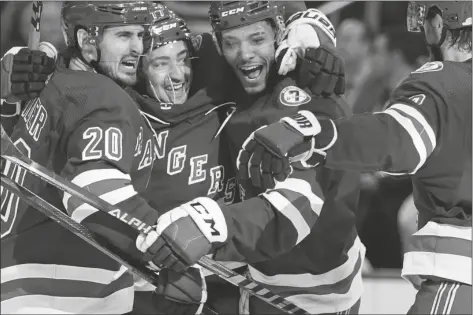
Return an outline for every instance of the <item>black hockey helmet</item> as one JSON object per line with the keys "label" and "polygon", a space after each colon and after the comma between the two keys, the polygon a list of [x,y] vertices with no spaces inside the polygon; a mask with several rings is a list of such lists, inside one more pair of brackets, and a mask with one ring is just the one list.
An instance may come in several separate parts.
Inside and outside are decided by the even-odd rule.
{"label": "black hockey helmet", "polygon": [[61,10],[61,24],[67,47],[76,46],[76,35],[77,29],[81,27],[87,30],[90,37],[90,43],[95,45],[97,36],[102,32],[105,27],[124,25],[142,25],[147,29],[158,18],[165,7],[161,4],[157,2],[147,1],[128,1],[124,2],[108,1],[65,1]]}
{"label": "black hockey helmet", "polygon": [[225,30],[247,25],[265,20],[272,22],[276,29],[277,36],[276,40],[279,42],[284,33],[285,27],[284,19],[285,11],[285,6],[274,1],[217,1],[210,4],[209,14],[210,22],[213,29],[214,39],[216,42],[218,50],[220,48],[219,33]]}

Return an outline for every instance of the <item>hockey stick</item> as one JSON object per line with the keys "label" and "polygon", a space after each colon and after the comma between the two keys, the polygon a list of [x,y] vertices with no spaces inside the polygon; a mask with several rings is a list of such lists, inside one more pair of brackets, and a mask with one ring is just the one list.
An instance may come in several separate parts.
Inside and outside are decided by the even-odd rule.
{"label": "hockey stick", "polygon": [[[97,196],[74,184],[42,166],[27,157],[17,149],[2,127],[1,130],[1,154],[2,158],[23,168],[30,173],[63,191],[75,196],[83,201],[100,210],[108,213],[116,208]],[[245,290],[250,294],[283,311],[290,314],[306,314],[308,313],[280,296],[273,293],[267,289],[251,280],[250,280],[209,258],[204,256],[197,263],[226,281]]]}
{"label": "hockey stick", "polygon": [[[46,201],[23,186],[16,183],[1,173],[1,180],[2,188],[6,188],[11,192],[16,195],[28,204],[65,228],[110,258],[127,268],[130,273],[143,279],[152,285],[157,286],[159,276],[154,272],[142,266],[134,266],[130,263],[101,244],[92,236],[87,228],[73,220],[59,209]],[[216,312],[204,305],[204,310],[208,311],[208,314],[218,315]]]}
{"label": "hockey stick", "polygon": [[32,5],[32,9],[33,13],[31,18],[31,22],[29,35],[28,42],[28,48],[32,50],[37,49],[40,41],[40,25],[42,12],[43,8],[43,4],[42,1],[34,1]]}

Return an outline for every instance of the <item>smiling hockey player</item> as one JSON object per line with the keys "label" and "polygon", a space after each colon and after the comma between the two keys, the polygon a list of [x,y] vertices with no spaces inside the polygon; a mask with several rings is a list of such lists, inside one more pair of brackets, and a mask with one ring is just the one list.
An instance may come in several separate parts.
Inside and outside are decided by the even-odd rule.
{"label": "smiling hockey player", "polygon": [[[412,235],[411,247],[404,256],[402,275],[417,287],[418,293],[408,314],[472,314],[472,276],[472,177],[472,124],[472,2],[466,1],[425,2],[411,2],[408,7],[407,23],[409,31],[423,31],[433,60],[410,74],[394,91],[387,109],[379,113],[359,115],[333,121],[301,113],[297,118],[298,123],[292,118],[286,118],[255,133],[252,145],[244,148],[248,154],[274,154],[276,159],[286,160],[288,156],[298,155],[293,161],[301,160],[306,166],[322,164],[333,169],[371,171],[384,171],[394,175],[410,174],[413,184],[415,205],[418,210],[418,231]],[[268,168],[278,174],[278,169],[258,164],[252,167]]]}
{"label": "smiling hockey player", "polygon": [[[204,198],[199,198],[170,211],[158,220],[157,231],[169,242],[171,250],[162,240],[152,233],[138,241],[138,247],[156,255],[151,258],[155,263],[178,269],[216,248],[215,258],[221,260],[241,260],[251,263],[250,273],[253,278],[311,313],[357,312],[362,291],[361,280],[361,266],[364,255],[364,249],[357,236],[354,226],[354,212],[358,195],[358,173],[346,174],[342,172],[327,172],[319,174],[294,169],[292,178],[267,190],[249,186],[244,182],[240,182],[241,203],[225,206]],[[345,116],[345,107],[330,99],[317,99],[296,86],[296,82],[290,77],[279,76],[274,56],[277,35],[281,37],[283,29],[281,7],[270,1],[250,1],[246,2],[216,2],[211,5],[210,16],[215,32],[215,43],[233,70],[235,76],[227,79],[226,99],[236,101],[237,108],[225,125],[225,133],[233,160],[237,158],[238,150],[249,135],[260,126],[270,123],[297,110],[301,105],[334,118]],[[323,15],[311,10],[294,16],[291,22],[297,25],[303,22],[322,27],[331,35]],[[249,307],[251,313],[270,313],[276,311],[252,298]],[[316,177],[323,182],[324,194],[329,200],[325,215],[319,217],[322,200]],[[248,311],[248,305],[242,295],[242,311]],[[183,247],[191,239],[192,243],[187,250]],[[307,59],[305,66],[314,67]],[[247,59],[246,63],[240,63],[241,59]],[[347,283],[342,288],[339,283]]]}

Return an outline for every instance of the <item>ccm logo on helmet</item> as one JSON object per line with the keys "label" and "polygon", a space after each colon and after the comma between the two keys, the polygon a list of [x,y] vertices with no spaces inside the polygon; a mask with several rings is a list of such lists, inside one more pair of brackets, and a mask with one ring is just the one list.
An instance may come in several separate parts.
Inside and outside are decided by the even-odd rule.
{"label": "ccm logo on helmet", "polygon": [[244,12],[245,7],[239,7],[241,8],[231,9],[233,10],[223,11],[222,13],[222,17],[224,17]]}
{"label": "ccm logo on helmet", "polygon": [[164,25],[157,27],[159,26],[154,26],[152,29],[152,33],[156,34],[160,34],[161,32],[169,30],[177,27],[177,23],[171,23],[169,24]]}

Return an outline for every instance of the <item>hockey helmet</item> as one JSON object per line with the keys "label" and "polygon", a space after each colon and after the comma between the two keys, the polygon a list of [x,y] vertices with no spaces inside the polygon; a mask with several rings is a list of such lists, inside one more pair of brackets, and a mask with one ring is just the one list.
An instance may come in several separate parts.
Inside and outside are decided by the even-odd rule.
{"label": "hockey helmet", "polygon": [[184,41],[190,50],[190,52],[193,52],[191,38],[191,33],[187,25],[186,21],[167,8],[166,8],[160,12],[160,16],[158,17],[150,28],[150,33],[152,40],[151,46],[151,50],[155,49],[160,47],[180,40]]}
{"label": "hockey helmet", "polygon": [[76,42],[76,32],[79,26],[85,28],[90,36],[90,43],[95,45],[97,36],[102,32],[105,27],[125,25],[142,25],[146,28],[153,24],[153,22],[159,18],[165,8],[164,5],[157,2],[145,1],[128,1],[124,2],[106,1],[65,1],[62,7],[61,14],[61,22],[67,46],[75,46]]}
{"label": "hockey helmet", "polygon": [[273,1],[220,1],[211,3],[209,13],[210,22],[215,34],[230,29],[254,23],[265,20],[270,20],[276,28],[277,36],[277,40],[279,41],[285,29],[284,18],[285,9],[284,5],[279,4]]}
{"label": "hockey helmet", "polygon": [[444,24],[447,29],[459,29],[472,26],[472,1],[440,1],[436,2],[432,1],[424,1],[420,2],[409,2],[407,16],[407,29],[411,32],[420,32],[422,28],[430,8],[437,7],[441,14]]}

